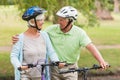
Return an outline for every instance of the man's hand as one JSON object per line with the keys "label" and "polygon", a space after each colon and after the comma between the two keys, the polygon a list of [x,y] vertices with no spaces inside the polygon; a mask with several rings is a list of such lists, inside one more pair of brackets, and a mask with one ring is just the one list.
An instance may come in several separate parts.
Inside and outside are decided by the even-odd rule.
{"label": "man's hand", "polygon": [[100,63],[99,63],[102,68],[102,69],[106,69],[110,67],[111,66],[107,63],[109,62],[102,62]]}
{"label": "man's hand", "polygon": [[14,44],[19,40],[18,36],[20,35],[15,35],[13,36],[12,37],[12,44]]}
{"label": "man's hand", "polygon": [[60,63],[59,63],[58,67],[61,68],[62,68],[66,66],[66,63],[62,63],[64,62]]}

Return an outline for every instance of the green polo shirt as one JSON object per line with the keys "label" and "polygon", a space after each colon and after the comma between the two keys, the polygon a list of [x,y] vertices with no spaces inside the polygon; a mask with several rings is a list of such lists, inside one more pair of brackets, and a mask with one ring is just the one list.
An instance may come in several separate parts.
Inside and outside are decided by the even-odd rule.
{"label": "green polo shirt", "polygon": [[80,48],[83,46],[85,46],[89,44],[90,42],[91,44],[91,40],[90,39],[84,30],[74,25],[69,32],[65,33],[63,33],[60,29],[59,25],[57,24],[55,25],[50,26],[44,31],[47,31],[50,38],[53,46],[61,62],[62,61],[67,61],[69,63],[73,63],[77,62],[80,56]]}

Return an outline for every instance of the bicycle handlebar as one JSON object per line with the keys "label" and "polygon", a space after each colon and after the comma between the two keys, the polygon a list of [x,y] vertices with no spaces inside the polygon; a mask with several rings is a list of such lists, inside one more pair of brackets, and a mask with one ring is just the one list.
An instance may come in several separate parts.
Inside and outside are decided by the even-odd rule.
{"label": "bicycle handlebar", "polygon": [[[38,66],[36,65],[41,65],[42,67],[49,66],[58,66],[60,62],[61,63],[65,63],[66,62],[62,62],[56,61],[58,62],[51,62],[47,64],[27,64],[22,66],[26,66],[28,68],[32,68]],[[17,67],[19,68],[17,69],[21,71],[22,70],[21,67]],[[65,66],[70,65],[66,63]]]}
{"label": "bicycle handlebar", "polygon": [[[94,69],[98,69],[102,68],[102,67],[95,64],[93,66],[89,68],[87,67],[80,68],[76,69],[75,68],[71,68],[68,70],[59,72],[59,74],[61,74],[73,72],[79,72],[86,71]],[[110,67],[110,65],[107,66]]]}

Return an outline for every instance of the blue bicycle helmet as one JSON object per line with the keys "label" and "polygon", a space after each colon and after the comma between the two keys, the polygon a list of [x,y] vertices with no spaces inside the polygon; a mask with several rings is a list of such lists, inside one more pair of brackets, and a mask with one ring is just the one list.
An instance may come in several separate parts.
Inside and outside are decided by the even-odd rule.
{"label": "blue bicycle helmet", "polygon": [[28,8],[22,16],[22,19],[26,21],[30,21],[29,20],[36,17],[37,15],[42,14],[47,11],[37,6],[33,6],[29,8]]}

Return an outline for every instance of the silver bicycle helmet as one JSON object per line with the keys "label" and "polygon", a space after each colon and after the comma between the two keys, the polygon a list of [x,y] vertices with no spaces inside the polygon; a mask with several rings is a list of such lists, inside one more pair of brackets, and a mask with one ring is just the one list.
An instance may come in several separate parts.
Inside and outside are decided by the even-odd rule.
{"label": "silver bicycle helmet", "polygon": [[76,20],[78,15],[78,14],[77,10],[73,7],[69,6],[66,6],[62,8],[55,14],[58,16],[66,18],[71,18],[69,19]]}

